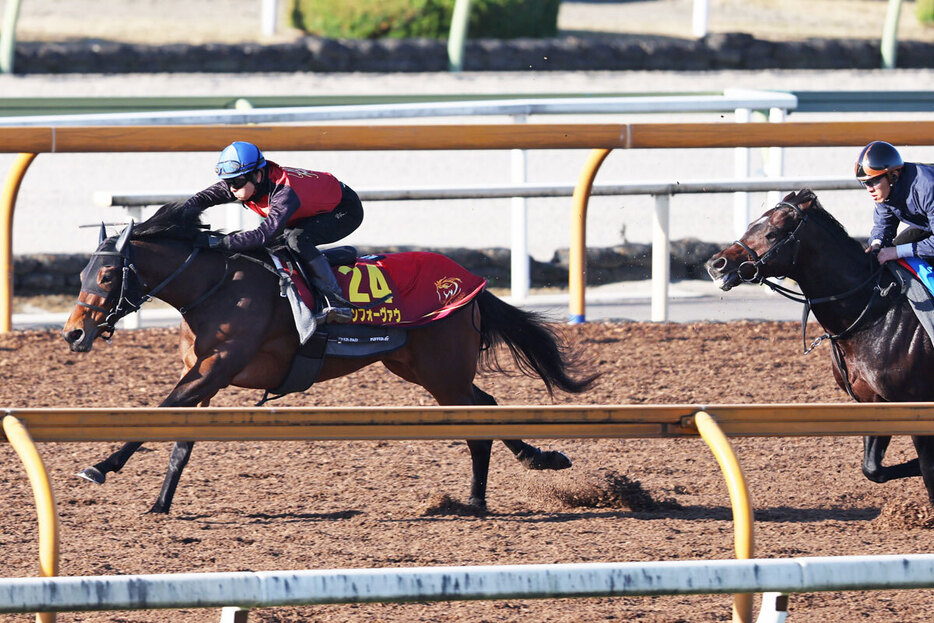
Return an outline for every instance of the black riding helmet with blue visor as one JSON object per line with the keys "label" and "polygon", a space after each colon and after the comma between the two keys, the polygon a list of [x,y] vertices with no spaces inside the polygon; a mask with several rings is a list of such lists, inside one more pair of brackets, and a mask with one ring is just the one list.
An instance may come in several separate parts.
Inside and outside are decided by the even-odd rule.
{"label": "black riding helmet with blue visor", "polygon": [[262,152],[252,143],[240,141],[236,141],[227,146],[220,154],[215,170],[220,179],[227,180],[249,173],[262,168],[267,164]]}

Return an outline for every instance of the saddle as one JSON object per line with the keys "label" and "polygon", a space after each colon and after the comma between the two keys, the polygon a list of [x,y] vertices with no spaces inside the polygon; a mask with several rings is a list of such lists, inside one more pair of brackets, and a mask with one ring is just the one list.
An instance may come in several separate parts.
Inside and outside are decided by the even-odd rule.
{"label": "saddle", "polygon": [[302,263],[286,248],[270,252],[279,275],[282,296],[289,298],[301,345],[285,380],[279,387],[267,392],[260,404],[272,399],[270,393],[280,397],[288,393],[306,390],[316,381],[325,357],[367,357],[391,352],[407,344],[407,330],[444,318],[472,301],[486,286],[486,280],[470,272],[446,256],[425,252],[410,252],[358,257],[354,247],[344,246],[323,251],[334,271],[345,298],[356,306],[349,323],[319,325],[314,318],[321,310],[321,304],[302,268]]}
{"label": "saddle", "polygon": [[[318,319],[322,311],[322,297],[317,296],[311,280],[304,269],[303,262],[287,247],[282,246],[269,251],[280,278],[280,295],[289,299],[301,346],[295,356],[284,381],[277,387],[266,392],[259,405],[291,393],[307,390],[317,379],[326,356],[351,357],[362,357],[389,352],[405,345],[407,338],[405,330],[391,327],[356,324],[319,324]],[[353,246],[342,246],[323,251],[331,266],[351,266],[356,262],[357,253]]]}

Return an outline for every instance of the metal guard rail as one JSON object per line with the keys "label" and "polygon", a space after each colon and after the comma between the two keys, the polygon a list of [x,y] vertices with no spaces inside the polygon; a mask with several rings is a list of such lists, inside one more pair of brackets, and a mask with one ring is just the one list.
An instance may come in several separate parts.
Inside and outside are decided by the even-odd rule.
{"label": "metal guard rail", "polygon": [[[40,551],[44,552],[43,575],[54,575],[58,566],[57,512],[48,476],[32,441],[116,441],[142,439],[161,440],[394,439],[440,439],[534,437],[665,437],[699,434],[712,450],[726,478],[734,514],[734,537],[737,559],[750,559],[753,554],[753,512],[743,474],[726,435],[749,435],[762,436],[918,434],[934,434],[934,407],[927,403],[847,404],[791,405],[747,405],[552,406],[343,408],[309,409],[296,408],[6,409],[3,424],[4,433],[22,458],[34,490],[40,522]],[[746,591],[734,593],[733,621],[752,621],[752,595]],[[41,613],[45,621],[54,621],[54,613]],[[21,581],[42,590],[46,584]]]}

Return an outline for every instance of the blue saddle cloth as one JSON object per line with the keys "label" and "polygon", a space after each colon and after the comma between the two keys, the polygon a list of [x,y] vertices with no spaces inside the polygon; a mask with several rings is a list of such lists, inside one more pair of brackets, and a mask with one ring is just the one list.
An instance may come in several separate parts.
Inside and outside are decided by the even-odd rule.
{"label": "blue saddle cloth", "polygon": [[926,260],[915,257],[902,258],[902,260],[926,287],[934,296],[934,269]]}

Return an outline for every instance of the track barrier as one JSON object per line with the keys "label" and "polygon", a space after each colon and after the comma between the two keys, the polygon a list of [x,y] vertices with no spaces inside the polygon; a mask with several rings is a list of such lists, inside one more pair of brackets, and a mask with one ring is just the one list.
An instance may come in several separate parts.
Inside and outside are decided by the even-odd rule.
{"label": "track barrier", "polygon": [[355,151],[384,150],[593,149],[575,188],[571,232],[570,274],[583,277],[569,282],[571,322],[584,322],[585,242],[584,223],[593,182],[602,162],[612,149],[796,147],[861,146],[881,135],[899,145],[934,145],[934,121],[896,121],[880,122],[850,121],[838,122],[725,123],[489,124],[447,125],[362,125],[328,126],[298,125],[198,126],[0,127],[0,152],[21,154],[7,177],[0,205],[0,268],[0,332],[10,332],[12,325],[12,221],[17,191],[32,159],[39,153],[211,151],[236,139],[262,144],[267,151],[326,150]]}
{"label": "track barrier", "polygon": [[[374,407],[362,408],[239,408],[5,409],[4,428],[8,441],[34,449],[32,441],[164,441],[182,439],[196,441],[382,439],[597,438],[701,436],[712,450],[726,478],[734,513],[734,536],[738,567],[726,567],[727,575],[749,563],[749,572],[762,578],[763,563],[809,564],[810,559],[791,561],[753,561],[753,514],[745,479],[726,436],[786,436],[934,434],[934,406],[926,403],[862,404],[673,405],[621,406]],[[934,558],[922,557],[869,557],[858,571],[834,572],[828,577],[847,584],[809,578],[807,586],[775,583],[751,584],[724,584],[714,591],[711,576],[704,581],[690,579],[690,590],[675,582],[681,592],[734,593],[733,621],[752,621],[752,593],[762,591],[797,592],[934,587]],[[40,460],[25,461],[34,489],[41,524],[57,526],[57,517],[42,517],[42,513],[56,515],[51,488],[36,487],[33,470],[47,476]],[[70,582],[81,585],[82,578],[57,578],[44,590],[41,579],[0,580],[0,612],[12,606],[4,595],[5,586],[32,586],[31,590],[65,591]],[[604,579],[631,567],[647,571],[657,565],[687,565],[689,569],[693,563],[618,563],[604,568]],[[886,575],[889,563],[912,571],[902,585],[890,584],[896,576]],[[37,597],[16,612],[55,608],[53,602]],[[539,597],[585,596],[597,593],[565,588]],[[222,600],[227,607],[249,606],[243,592],[234,591],[243,599]],[[574,587],[587,565],[571,565],[575,580],[561,580]],[[776,617],[783,611],[775,598],[763,602]],[[236,576],[230,582],[263,583],[267,580]],[[489,599],[532,597],[537,595],[508,593]],[[145,585],[129,583],[124,591],[142,591]],[[662,594],[660,581],[651,592],[630,594]],[[325,572],[293,572],[310,578]],[[158,589],[146,585],[145,594],[155,595]],[[181,574],[195,582],[202,574]],[[332,571],[333,575],[348,576],[349,570]],[[174,586],[166,577],[152,581]],[[400,570],[369,570],[378,575]],[[84,609],[122,607],[109,604]],[[418,594],[412,601],[424,601],[427,597]],[[217,606],[213,600],[198,607]],[[477,595],[450,598],[479,599]],[[508,567],[490,568],[509,573]],[[74,603],[57,609],[74,609]],[[522,566],[523,572],[539,568]],[[621,590],[613,579],[613,590]]]}

